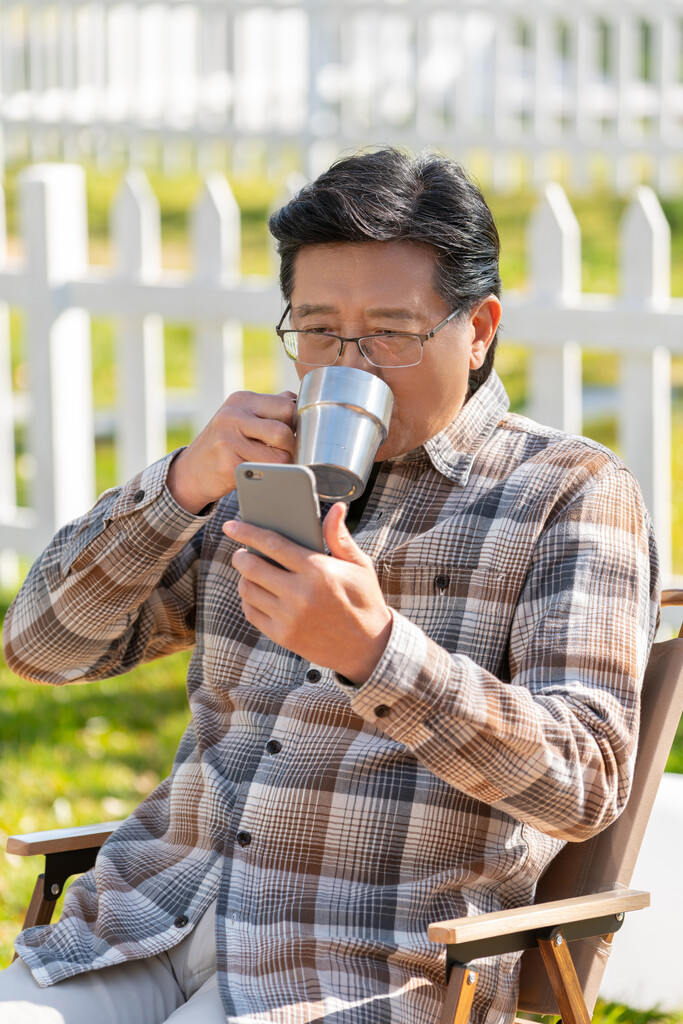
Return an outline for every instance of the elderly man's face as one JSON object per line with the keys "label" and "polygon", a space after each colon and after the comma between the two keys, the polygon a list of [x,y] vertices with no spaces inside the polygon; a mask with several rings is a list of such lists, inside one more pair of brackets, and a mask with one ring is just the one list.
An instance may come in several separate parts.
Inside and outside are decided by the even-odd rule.
{"label": "elderly man's face", "polygon": [[[294,329],[326,331],[344,337],[357,337],[388,331],[426,334],[453,312],[433,289],[434,257],[430,246],[401,241],[397,242],[328,243],[305,246],[296,257],[291,304],[291,322]],[[407,453],[441,431],[462,408],[467,394],[469,370],[481,366],[500,319],[500,302],[491,295],[466,316],[458,317],[424,344],[422,360],[418,365],[391,369],[372,366],[354,344],[345,345],[337,365],[354,366],[382,378],[391,389],[395,402],[388,438],[376,457],[381,460]],[[296,363],[300,378],[309,368]]]}

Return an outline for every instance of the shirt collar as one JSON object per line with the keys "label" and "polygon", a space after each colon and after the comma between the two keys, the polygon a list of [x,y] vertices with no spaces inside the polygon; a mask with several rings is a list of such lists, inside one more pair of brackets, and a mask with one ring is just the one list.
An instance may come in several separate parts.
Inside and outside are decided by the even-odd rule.
{"label": "shirt collar", "polygon": [[457,485],[463,487],[467,484],[477,453],[492,434],[509,407],[509,398],[498,375],[493,369],[488,378],[466,402],[460,411],[446,428],[426,441],[424,445],[403,457],[411,461],[426,455],[437,470]]}

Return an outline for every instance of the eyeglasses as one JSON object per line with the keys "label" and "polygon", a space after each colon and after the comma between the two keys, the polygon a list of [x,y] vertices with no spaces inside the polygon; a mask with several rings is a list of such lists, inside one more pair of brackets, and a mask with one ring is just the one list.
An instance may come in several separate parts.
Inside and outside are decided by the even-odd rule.
{"label": "eyeglasses", "polygon": [[374,366],[397,368],[416,365],[421,362],[424,343],[432,338],[458,315],[459,309],[454,311],[431,331],[425,334],[411,334],[399,332],[389,332],[354,338],[347,338],[327,333],[310,330],[298,331],[281,327],[292,307],[288,304],[278,325],[276,331],[289,358],[297,362],[315,366],[333,365],[341,355],[345,344],[355,343],[364,357]]}

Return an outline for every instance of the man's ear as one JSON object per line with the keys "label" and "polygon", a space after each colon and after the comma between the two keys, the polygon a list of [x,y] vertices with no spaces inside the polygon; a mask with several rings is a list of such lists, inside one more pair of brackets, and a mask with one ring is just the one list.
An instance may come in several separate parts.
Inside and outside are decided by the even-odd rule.
{"label": "man's ear", "polygon": [[470,315],[470,321],[472,328],[469,368],[473,370],[480,368],[484,362],[488,349],[494,338],[501,319],[502,309],[500,301],[495,295],[491,294],[478,304]]}

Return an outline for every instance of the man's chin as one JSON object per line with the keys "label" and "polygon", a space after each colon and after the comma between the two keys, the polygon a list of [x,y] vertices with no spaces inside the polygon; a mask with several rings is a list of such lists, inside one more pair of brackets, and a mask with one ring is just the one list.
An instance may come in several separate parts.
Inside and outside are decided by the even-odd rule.
{"label": "man's chin", "polygon": [[394,449],[394,447],[388,439],[379,449],[375,458],[375,462],[382,462],[395,457],[397,453]]}
{"label": "man's chin", "polygon": [[390,434],[386,442],[379,448],[375,460],[377,462],[398,458],[417,448],[422,442],[407,438],[392,438]]}

